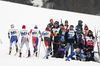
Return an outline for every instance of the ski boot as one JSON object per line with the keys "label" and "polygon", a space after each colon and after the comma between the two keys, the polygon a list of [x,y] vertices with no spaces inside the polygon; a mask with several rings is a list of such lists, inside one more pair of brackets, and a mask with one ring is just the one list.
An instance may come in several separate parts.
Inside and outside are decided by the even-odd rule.
{"label": "ski boot", "polygon": [[49,55],[50,56],[49,52],[50,54],[50,48],[47,48],[47,54],[46,58],[47,60]]}
{"label": "ski boot", "polygon": [[9,55],[11,55],[11,47],[9,47]]}
{"label": "ski boot", "polygon": [[19,56],[20,58],[22,54],[21,51]]}
{"label": "ski boot", "polygon": [[33,55],[35,54],[36,50],[35,46],[34,48]]}
{"label": "ski boot", "polygon": [[30,50],[28,50],[28,57],[30,57]]}
{"label": "ski boot", "polygon": [[48,59],[48,56],[45,58]]}
{"label": "ski boot", "polygon": [[37,51],[36,53],[36,58],[37,56]]}
{"label": "ski boot", "polygon": [[9,51],[9,55],[11,55],[11,51]]}

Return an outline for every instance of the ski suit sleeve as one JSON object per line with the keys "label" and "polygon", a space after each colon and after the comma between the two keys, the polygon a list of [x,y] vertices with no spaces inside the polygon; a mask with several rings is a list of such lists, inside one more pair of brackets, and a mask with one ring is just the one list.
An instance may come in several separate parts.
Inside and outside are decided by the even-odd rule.
{"label": "ski suit sleeve", "polygon": [[67,57],[68,59],[75,55],[75,52],[74,52]]}
{"label": "ski suit sleeve", "polygon": [[17,39],[18,39],[21,33],[21,29],[18,34]]}
{"label": "ski suit sleeve", "polygon": [[29,36],[32,32],[32,29],[31,29],[28,34]]}
{"label": "ski suit sleeve", "polygon": [[51,37],[53,38],[53,33],[51,33]]}
{"label": "ski suit sleeve", "polygon": [[42,36],[44,32],[43,31],[40,35],[41,38]]}
{"label": "ski suit sleeve", "polygon": [[39,34],[41,34],[41,31],[39,29]]}
{"label": "ski suit sleeve", "polygon": [[19,30],[17,28],[17,33],[19,33]]}

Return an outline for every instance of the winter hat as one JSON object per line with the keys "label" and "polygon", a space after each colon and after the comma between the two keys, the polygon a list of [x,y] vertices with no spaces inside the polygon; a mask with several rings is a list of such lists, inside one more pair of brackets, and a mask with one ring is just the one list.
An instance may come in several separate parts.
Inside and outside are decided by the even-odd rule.
{"label": "winter hat", "polygon": [[14,26],[14,24],[11,24],[11,28],[15,27]]}
{"label": "winter hat", "polygon": [[55,21],[55,24],[59,24],[59,22],[57,21]]}
{"label": "winter hat", "polygon": [[92,33],[91,29],[90,31],[89,29],[88,33]]}
{"label": "winter hat", "polygon": [[72,25],[70,25],[70,27],[75,27]]}
{"label": "winter hat", "polygon": [[24,25],[23,24],[22,29],[25,29],[27,27]]}
{"label": "winter hat", "polygon": [[65,20],[65,22],[68,22],[68,20]]}
{"label": "winter hat", "polygon": [[86,25],[85,23],[84,30],[89,30],[88,25],[87,27],[87,23]]}
{"label": "winter hat", "polygon": [[54,20],[52,19],[50,19],[50,22]]}
{"label": "winter hat", "polygon": [[37,28],[37,25],[35,25],[34,28]]}
{"label": "winter hat", "polygon": [[49,28],[44,29],[47,31],[49,31]]}
{"label": "winter hat", "polygon": [[81,20],[77,21],[80,23],[83,23],[83,21]]}
{"label": "winter hat", "polygon": [[60,24],[60,26],[65,26],[62,24]]}
{"label": "winter hat", "polygon": [[88,27],[87,23],[86,25],[85,23],[84,27]]}

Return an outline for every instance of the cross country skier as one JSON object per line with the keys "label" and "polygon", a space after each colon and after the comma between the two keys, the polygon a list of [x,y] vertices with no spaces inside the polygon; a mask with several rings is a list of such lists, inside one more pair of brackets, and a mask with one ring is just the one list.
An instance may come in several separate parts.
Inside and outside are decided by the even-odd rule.
{"label": "cross country skier", "polygon": [[[68,54],[68,51],[71,45],[71,54],[73,51],[73,46],[76,41],[77,44],[77,39],[76,32],[74,30],[74,26],[72,24],[69,29],[66,31],[65,36],[66,48],[66,58]],[[73,56],[72,59],[74,59]]]}
{"label": "cross country skier", "polygon": [[78,24],[75,29],[76,29],[76,33],[78,33],[79,28],[83,33],[83,27],[82,29],[83,24],[82,26],[83,21],[81,19],[80,21],[79,19]]}
{"label": "cross country skier", "polygon": [[53,36],[54,36],[52,40],[53,40],[53,50],[54,50],[52,58],[53,57],[57,57],[57,54],[56,54],[58,51],[59,46],[62,34],[62,32],[60,28],[59,27],[59,22],[57,21],[55,21],[55,24],[53,29],[52,30]]}
{"label": "cross country skier", "polygon": [[85,56],[83,51],[81,49],[77,48],[76,51],[69,55],[66,59],[66,61],[71,61],[68,59],[74,56],[76,56],[76,60],[85,61],[86,56]]}
{"label": "cross country skier", "polygon": [[26,26],[24,25],[23,25],[21,30],[19,32],[18,37],[18,39],[21,34],[21,42],[20,49],[20,53],[19,57],[23,56],[22,55],[22,49],[25,42],[27,49],[28,53],[28,57],[30,57],[30,53],[29,42],[28,34],[28,30],[26,30]]}
{"label": "cross country skier", "polygon": [[69,29],[68,20],[65,20],[65,26],[64,27],[66,31]]}
{"label": "cross country skier", "polygon": [[[14,28],[14,24],[12,24],[11,26],[11,30],[10,28],[8,32],[8,37],[10,40],[10,45],[9,50],[9,54],[10,56],[12,49],[12,45],[14,41],[16,48],[16,53],[18,53],[18,49],[17,42],[17,36],[19,31],[17,31],[19,30]],[[11,39],[10,37],[11,35]]]}
{"label": "cross country skier", "polygon": [[50,19],[50,23],[46,26],[48,27],[52,27],[53,28],[54,27],[53,20],[54,19]]}
{"label": "cross country skier", "polygon": [[46,48],[46,58],[47,60],[49,55],[48,54],[50,51],[50,46],[49,48],[50,44],[50,40],[51,42],[50,36],[54,37],[53,36],[53,35],[50,30],[50,28],[46,28],[45,31],[42,32],[41,36],[41,41],[43,41],[43,38],[42,37],[44,37],[44,41]]}
{"label": "cross country skier", "polygon": [[40,29],[39,31],[37,25],[35,25],[34,29],[31,29],[29,33],[29,35],[32,34],[32,42],[34,50],[33,53],[36,53],[36,58],[37,56],[38,45],[39,39],[39,34],[41,34]]}

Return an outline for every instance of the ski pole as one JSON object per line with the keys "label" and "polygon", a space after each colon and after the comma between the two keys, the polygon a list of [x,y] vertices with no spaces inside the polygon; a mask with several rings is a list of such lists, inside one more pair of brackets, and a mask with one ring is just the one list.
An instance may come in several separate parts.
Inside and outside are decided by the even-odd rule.
{"label": "ski pole", "polygon": [[43,47],[45,52],[46,52],[45,46],[44,45],[42,41],[42,43]]}
{"label": "ski pole", "polygon": [[41,41],[40,40],[39,50],[38,54],[38,58],[39,58],[40,52],[41,45]]}

